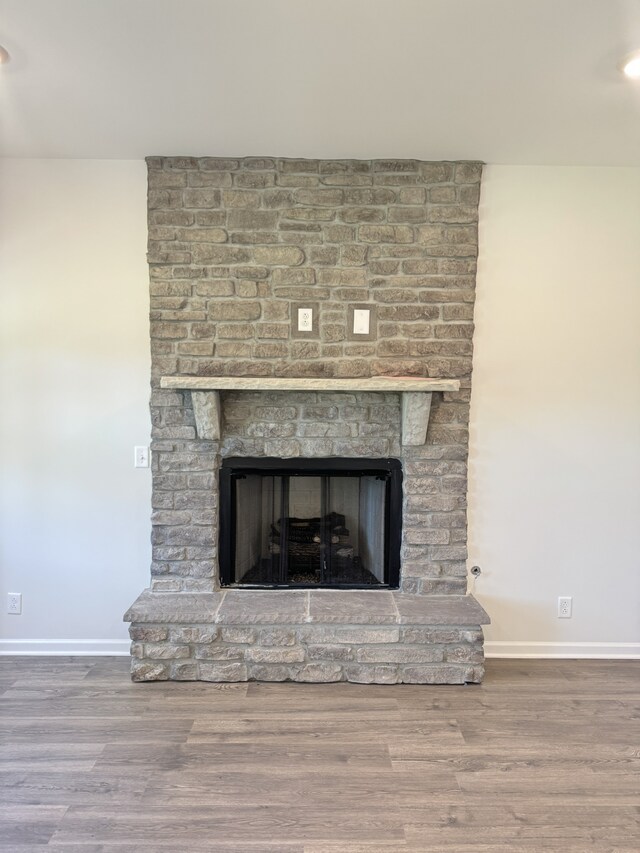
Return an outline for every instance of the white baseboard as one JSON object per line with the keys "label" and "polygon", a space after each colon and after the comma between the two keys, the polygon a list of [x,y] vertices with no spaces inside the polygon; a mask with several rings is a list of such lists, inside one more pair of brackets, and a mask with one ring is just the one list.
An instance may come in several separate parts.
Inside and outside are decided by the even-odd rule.
{"label": "white baseboard", "polygon": [[130,648],[130,640],[100,640],[96,639],[76,640],[0,640],[0,655],[66,656],[99,656],[128,655]]}
{"label": "white baseboard", "polygon": [[[640,659],[640,643],[571,643],[504,641],[484,641],[485,654],[487,658],[544,658],[573,659],[577,658],[590,659]],[[129,656],[130,641],[126,640],[0,640],[0,655],[65,656]]]}
{"label": "white baseboard", "polygon": [[558,642],[484,641],[485,654],[487,658],[542,658],[574,659],[578,658],[589,659],[640,659],[640,643],[624,643]]}

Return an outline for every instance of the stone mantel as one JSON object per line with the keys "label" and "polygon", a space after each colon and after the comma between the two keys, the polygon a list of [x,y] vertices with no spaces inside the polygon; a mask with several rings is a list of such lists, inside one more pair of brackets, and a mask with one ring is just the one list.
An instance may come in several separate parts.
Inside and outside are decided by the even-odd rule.
{"label": "stone mantel", "polygon": [[409,377],[331,378],[289,378],[178,376],[162,376],[161,387],[167,389],[212,390],[308,391],[335,391],[410,392],[459,391],[461,381],[454,379],[444,379]]}
{"label": "stone mantel", "polygon": [[460,380],[405,377],[375,377],[354,379],[342,378],[271,378],[180,376],[163,376],[160,384],[163,389],[191,390],[197,433],[200,438],[217,441],[221,436],[221,412],[219,394],[220,390],[273,391],[292,391],[399,392],[402,397],[402,445],[417,446],[425,444],[433,392],[454,392],[460,389]]}

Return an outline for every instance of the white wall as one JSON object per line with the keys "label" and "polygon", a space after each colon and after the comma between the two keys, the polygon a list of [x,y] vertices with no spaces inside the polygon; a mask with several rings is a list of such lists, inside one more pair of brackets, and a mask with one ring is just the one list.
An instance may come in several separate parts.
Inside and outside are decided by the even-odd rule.
{"label": "white wall", "polygon": [[[640,650],[640,169],[507,167],[486,168],[482,198],[470,467],[470,559],[484,568],[475,591],[494,621],[487,634],[490,653],[623,654]],[[120,616],[149,580],[150,471],[132,468],[133,445],[149,442],[145,168],[144,162],[0,160],[0,613],[0,650],[125,650],[127,633]],[[560,621],[555,615],[557,595],[574,596],[574,618]],[[24,593],[23,616],[5,615],[8,591]]]}
{"label": "white wall", "polygon": [[[148,277],[146,267],[146,170],[144,162],[0,160],[0,651],[127,650],[127,627],[121,620],[125,609],[149,582],[150,470],[133,469],[133,445],[149,443]],[[23,615],[6,615],[6,593],[23,593]],[[83,644],[58,642],[66,639],[103,641]],[[58,641],[41,643],[15,642],[26,640]]]}
{"label": "white wall", "polygon": [[[486,633],[490,654],[640,654],[640,168],[493,167],[485,170],[480,213],[480,249],[471,423],[470,486],[470,559],[484,569],[475,591],[494,621]],[[573,619],[565,620],[556,617],[558,595],[573,595]]]}

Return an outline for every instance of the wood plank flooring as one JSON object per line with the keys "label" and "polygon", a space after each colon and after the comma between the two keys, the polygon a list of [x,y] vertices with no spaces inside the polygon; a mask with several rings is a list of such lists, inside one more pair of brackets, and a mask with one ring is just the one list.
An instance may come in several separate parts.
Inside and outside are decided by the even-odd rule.
{"label": "wood plank flooring", "polygon": [[419,853],[531,853],[535,851],[633,853],[640,851],[640,661],[488,661],[485,684],[465,686],[159,683],[131,684],[125,658],[15,658],[0,658],[0,850],[18,853],[169,853]]}

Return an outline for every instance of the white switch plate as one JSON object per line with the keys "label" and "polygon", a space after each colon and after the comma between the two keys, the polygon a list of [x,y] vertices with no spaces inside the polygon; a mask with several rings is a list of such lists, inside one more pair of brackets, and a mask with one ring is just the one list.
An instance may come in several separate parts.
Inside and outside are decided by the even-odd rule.
{"label": "white switch plate", "polygon": [[354,309],[353,316],[353,334],[361,334],[368,335],[370,331],[370,310],[366,309]]}
{"label": "white switch plate", "polygon": [[134,467],[139,468],[149,468],[149,448],[146,446],[134,446]]}
{"label": "white switch plate", "polygon": [[313,310],[310,308],[300,308],[298,311],[298,331],[313,331]]}

